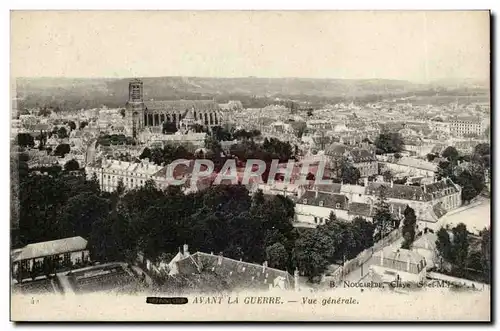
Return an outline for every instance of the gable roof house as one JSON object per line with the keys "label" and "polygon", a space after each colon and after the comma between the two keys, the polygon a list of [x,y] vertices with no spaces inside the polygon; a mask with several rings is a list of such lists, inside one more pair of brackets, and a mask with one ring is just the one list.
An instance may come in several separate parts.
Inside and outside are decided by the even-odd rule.
{"label": "gable roof house", "polygon": [[374,261],[371,267],[373,271],[382,276],[385,281],[396,281],[396,280],[412,282],[419,282],[424,280],[426,276],[426,269],[427,263],[425,257],[413,251],[405,249],[396,249],[390,246],[387,246],[380,251],[374,254]]}
{"label": "gable roof house", "polygon": [[185,256],[175,262],[177,271],[174,275],[192,276],[207,273],[211,274],[218,278],[223,279],[228,289],[235,290],[250,289],[254,290],[279,289],[290,289],[294,287],[294,281],[292,276],[285,271],[273,268],[267,267],[267,261],[262,265],[240,261],[225,257],[221,254],[217,255],[197,252],[191,255]]}

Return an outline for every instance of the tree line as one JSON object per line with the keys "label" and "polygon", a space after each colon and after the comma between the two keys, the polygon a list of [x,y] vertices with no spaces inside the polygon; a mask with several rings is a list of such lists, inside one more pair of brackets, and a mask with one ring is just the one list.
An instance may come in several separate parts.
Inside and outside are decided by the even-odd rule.
{"label": "tree line", "polygon": [[438,271],[446,273],[458,277],[470,278],[488,283],[491,281],[491,235],[489,227],[480,232],[480,243],[479,247],[473,247],[473,239],[469,234],[465,223],[460,223],[451,229],[441,228],[437,233],[436,247],[439,255]]}
{"label": "tree line", "polygon": [[476,145],[471,155],[461,156],[459,152],[453,147],[449,146],[442,152],[441,156],[444,160],[439,161],[437,175],[438,179],[445,178],[449,178],[462,187],[462,201],[469,202],[481,193],[485,187],[485,174],[490,171],[490,162],[491,158],[490,151],[490,145],[486,143]]}

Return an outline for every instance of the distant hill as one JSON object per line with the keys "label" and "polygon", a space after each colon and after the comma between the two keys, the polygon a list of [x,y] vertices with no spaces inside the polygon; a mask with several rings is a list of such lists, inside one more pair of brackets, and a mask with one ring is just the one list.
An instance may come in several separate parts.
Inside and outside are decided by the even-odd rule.
{"label": "distant hill", "polygon": [[[258,78],[254,77],[238,78],[167,77],[147,77],[141,78],[144,83],[144,94],[145,100],[194,99],[214,99],[221,103],[230,100],[241,100],[246,107],[259,106],[264,106],[276,98],[295,100],[320,104],[331,102],[347,101],[367,99],[374,101],[386,97],[410,95],[432,89],[429,85],[417,84],[406,81],[377,79],[357,80],[330,79],[286,78]],[[18,78],[15,83],[16,87],[16,96],[21,99],[18,108],[41,106],[47,106],[58,107],[62,109],[76,109],[97,107],[104,105],[111,107],[122,107],[127,100],[129,79],[73,78]]]}

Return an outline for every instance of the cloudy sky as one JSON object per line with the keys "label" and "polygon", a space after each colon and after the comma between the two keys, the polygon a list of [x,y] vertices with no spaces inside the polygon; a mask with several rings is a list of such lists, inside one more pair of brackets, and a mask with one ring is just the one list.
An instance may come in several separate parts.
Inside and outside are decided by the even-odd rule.
{"label": "cloudy sky", "polygon": [[121,77],[144,76],[267,77],[355,78],[374,78],[401,79],[419,82],[425,82],[443,79],[489,79],[489,12],[368,12],[313,11],[305,12],[215,12],[149,11],[123,12],[113,11],[45,12],[11,12],[11,69],[13,77]]}

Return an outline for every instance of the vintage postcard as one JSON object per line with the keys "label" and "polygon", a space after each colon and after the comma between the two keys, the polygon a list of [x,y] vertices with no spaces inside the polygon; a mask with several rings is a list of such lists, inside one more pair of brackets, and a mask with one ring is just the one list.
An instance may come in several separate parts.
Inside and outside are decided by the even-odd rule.
{"label": "vintage postcard", "polygon": [[12,321],[491,321],[491,252],[490,13],[486,11],[11,11],[11,242],[10,261]]}

